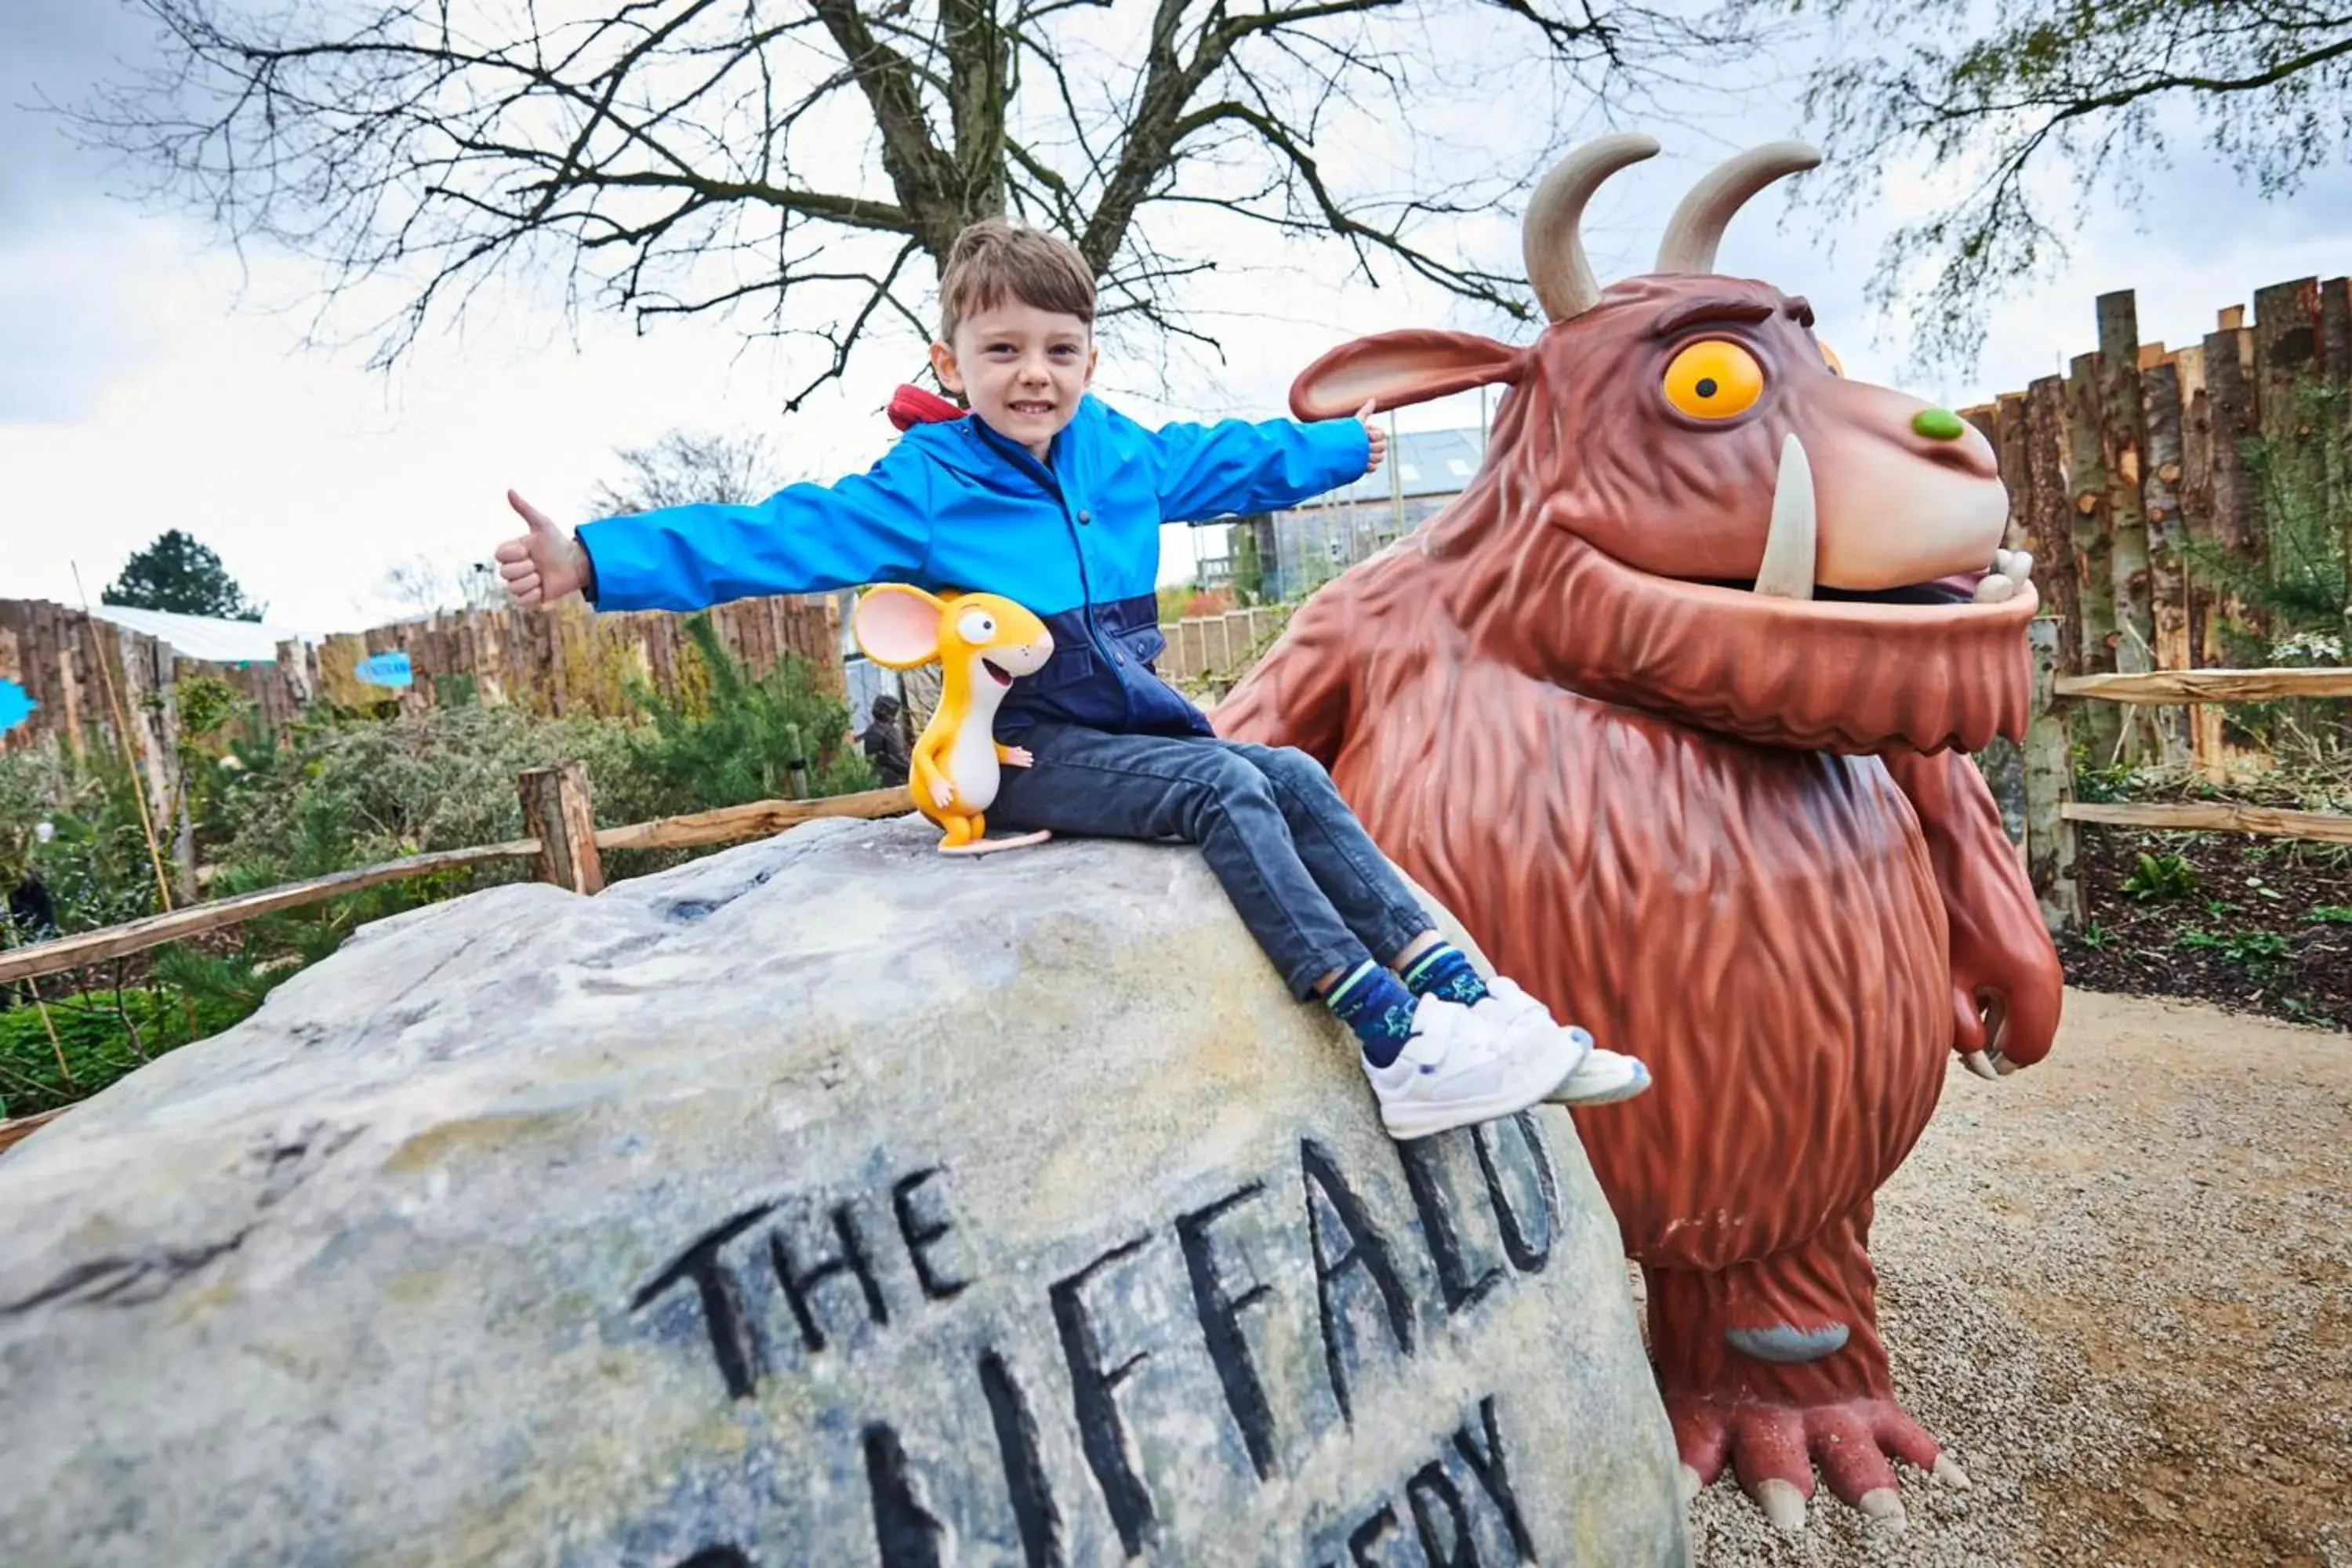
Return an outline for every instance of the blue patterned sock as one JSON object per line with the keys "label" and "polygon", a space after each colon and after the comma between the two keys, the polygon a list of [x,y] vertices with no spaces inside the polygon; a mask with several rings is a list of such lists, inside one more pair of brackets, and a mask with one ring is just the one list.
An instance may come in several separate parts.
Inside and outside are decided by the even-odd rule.
{"label": "blue patterned sock", "polygon": [[1332,1013],[1357,1036],[1366,1058],[1377,1068],[1392,1065],[1411,1037],[1416,999],[1392,973],[1368,960],[1334,984],[1325,999]]}
{"label": "blue patterned sock", "polygon": [[1406,968],[1402,976],[1404,984],[1415,997],[1433,994],[1444,1000],[1467,1006],[1475,1005],[1488,994],[1486,984],[1465,954],[1449,943],[1440,942],[1413,960]]}

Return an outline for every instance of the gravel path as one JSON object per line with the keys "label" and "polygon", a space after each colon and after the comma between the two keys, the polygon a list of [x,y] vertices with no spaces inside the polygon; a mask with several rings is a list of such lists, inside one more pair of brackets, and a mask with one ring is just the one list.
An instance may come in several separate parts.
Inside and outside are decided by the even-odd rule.
{"label": "gravel path", "polygon": [[1955,1068],[1935,1121],[1881,1197],[1873,1242],[1898,1394],[1975,1480],[1964,1493],[1904,1471],[1909,1529],[1890,1536],[1820,1490],[1804,1531],[1778,1537],[1727,1478],[1693,1505],[1694,1536],[1701,1568],[1754,1564],[2013,1564],[2352,1565],[2352,1037],[2160,1001],[2070,991],[2061,1039],[2046,1063],[1993,1085]]}

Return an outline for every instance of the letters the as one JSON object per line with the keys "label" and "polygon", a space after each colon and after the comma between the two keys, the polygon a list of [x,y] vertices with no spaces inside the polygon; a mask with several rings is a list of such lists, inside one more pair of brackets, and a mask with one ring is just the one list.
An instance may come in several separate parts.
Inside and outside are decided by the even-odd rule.
{"label": "letters the", "polygon": [[756,1340],[748,1333],[733,1279],[717,1257],[726,1244],[770,1212],[774,1205],[763,1204],[738,1214],[704,1234],[632,1299],[632,1310],[640,1310],[682,1280],[691,1281],[698,1290],[714,1358],[730,1399],[745,1399],[752,1394],[760,1370]]}
{"label": "letters the", "polygon": [[855,1221],[852,1205],[845,1201],[831,1208],[831,1225],[840,1250],[803,1267],[796,1264],[781,1225],[769,1237],[772,1264],[798,1325],[804,1347],[812,1353],[825,1350],[828,1340],[815,1315],[810,1295],[815,1286],[844,1272],[856,1277],[871,1321],[880,1326],[888,1323],[888,1310]]}
{"label": "letters the", "polygon": [[929,1249],[951,1232],[953,1226],[942,1213],[935,1216],[921,1212],[927,1186],[943,1172],[936,1166],[904,1176],[891,1187],[893,1213],[920,1289],[927,1300],[950,1300],[968,1287],[970,1281],[945,1276],[929,1256]]}

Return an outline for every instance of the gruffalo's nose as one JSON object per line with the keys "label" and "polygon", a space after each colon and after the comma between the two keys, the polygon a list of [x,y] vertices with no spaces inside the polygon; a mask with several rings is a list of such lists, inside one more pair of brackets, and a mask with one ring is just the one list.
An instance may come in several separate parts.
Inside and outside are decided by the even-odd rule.
{"label": "gruffalo's nose", "polygon": [[1997,454],[1990,443],[1976,427],[1948,409],[1930,406],[1919,409],[1910,419],[1908,429],[1920,456],[1973,478],[1996,479],[1999,475]]}

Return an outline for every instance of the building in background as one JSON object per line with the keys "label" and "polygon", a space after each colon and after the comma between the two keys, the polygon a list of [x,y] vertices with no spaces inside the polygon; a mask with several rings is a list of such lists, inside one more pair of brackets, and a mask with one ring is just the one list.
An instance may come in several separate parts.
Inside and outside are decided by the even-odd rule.
{"label": "building in background", "polygon": [[1295,509],[1236,519],[1228,527],[1223,552],[1200,556],[1195,584],[1203,591],[1222,590],[1262,603],[1278,602],[1305,593],[1419,527],[1465,489],[1484,458],[1486,432],[1479,428],[1400,433],[1391,440],[1390,459],[1378,472]]}

